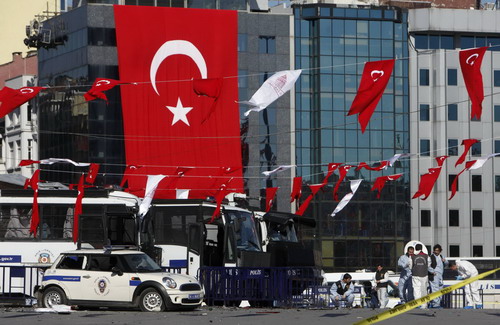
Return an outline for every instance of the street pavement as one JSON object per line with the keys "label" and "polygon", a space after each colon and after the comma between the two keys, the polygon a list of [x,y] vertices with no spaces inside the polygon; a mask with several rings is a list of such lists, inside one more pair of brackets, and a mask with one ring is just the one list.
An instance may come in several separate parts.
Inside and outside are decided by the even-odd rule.
{"label": "street pavement", "polygon": [[[121,324],[133,325],[146,324],[173,324],[177,325],[192,324],[223,325],[223,324],[240,325],[286,325],[299,324],[306,325],[329,324],[352,324],[356,322],[378,314],[381,310],[361,309],[344,310],[326,309],[271,309],[248,308],[203,307],[197,310],[189,312],[175,312],[147,313],[135,311],[108,310],[104,309],[96,310],[75,310],[68,314],[38,313],[32,308],[0,308],[0,324],[10,325],[25,324],[72,325]],[[381,322],[378,324],[402,324],[407,325],[440,324],[500,324],[500,310],[496,309],[471,310],[451,309],[434,310],[413,310],[406,313]]]}

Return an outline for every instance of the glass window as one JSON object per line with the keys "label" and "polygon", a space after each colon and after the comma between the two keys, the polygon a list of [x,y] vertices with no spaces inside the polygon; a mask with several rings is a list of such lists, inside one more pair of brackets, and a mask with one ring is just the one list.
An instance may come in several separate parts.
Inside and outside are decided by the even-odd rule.
{"label": "glass window", "polygon": [[276,52],[276,43],[275,36],[259,36],[259,53],[264,54],[275,54]]}
{"label": "glass window", "polygon": [[449,256],[452,257],[460,257],[460,246],[458,245],[450,245],[449,248]]}
{"label": "glass window", "polygon": [[377,39],[381,37],[381,22],[379,21],[370,21],[369,24],[370,29],[369,30],[369,34],[371,39]]}
{"label": "glass window", "polygon": [[449,226],[452,227],[458,227],[459,225],[459,210],[449,210]]}
{"label": "glass window", "polygon": [[495,213],[495,225],[496,227],[500,227],[500,210],[496,210]]}
{"label": "glass window", "polygon": [[[339,37],[343,37],[344,35],[344,21],[342,20],[333,20],[332,25],[333,32],[333,36]],[[335,7],[334,10],[336,9]]]}
{"label": "glass window", "polygon": [[447,80],[448,82],[448,86],[456,86],[457,84],[457,69],[448,69],[448,76]]}
{"label": "glass window", "polygon": [[422,86],[429,86],[430,82],[429,77],[429,70],[427,69],[420,69],[420,80],[419,84]]}
{"label": "glass window", "polygon": [[448,120],[451,121],[457,121],[458,119],[458,105],[456,104],[448,104]]}
{"label": "glass window", "polygon": [[471,148],[471,152],[472,156],[481,156],[481,142],[477,142],[479,143],[474,143]]}
{"label": "glass window", "polygon": [[431,225],[431,211],[429,210],[421,210],[421,226],[424,227],[430,227]]}
{"label": "glass window", "polygon": [[454,37],[450,35],[441,35],[441,44],[440,48],[443,49],[455,49],[454,42]]}
{"label": "glass window", "polygon": [[355,20],[346,20],[345,23],[345,37],[356,37],[357,29],[357,25]]}
{"label": "glass window", "polygon": [[430,35],[429,38],[429,49],[439,49],[439,36],[437,35]]}
{"label": "glass window", "polygon": [[[320,22],[320,36],[323,37],[330,37],[332,34],[332,23],[330,19],[321,19]],[[322,9],[324,9],[323,7]]]}
{"label": "glass window", "polygon": [[238,34],[238,52],[243,52],[247,51],[247,34]]}
{"label": "glass window", "polygon": [[500,87],[500,70],[495,70],[494,73],[494,87]]}
{"label": "glass window", "polygon": [[495,192],[500,192],[500,175],[495,175]]}
{"label": "glass window", "polygon": [[[451,191],[451,188],[454,181],[457,175],[455,174],[449,174],[448,177],[448,190]],[[457,193],[459,190],[459,179],[457,179],[456,183],[456,187]]]}
{"label": "glass window", "polygon": [[389,21],[384,21],[382,22],[381,33],[381,38],[386,39],[393,39],[393,23]]}
{"label": "glass window", "polygon": [[500,105],[494,105],[494,121],[496,122],[500,122]]}
{"label": "glass window", "polygon": [[429,110],[429,105],[427,104],[421,104],[420,107],[420,121],[429,121],[430,117]]}
{"label": "glass window", "polygon": [[475,43],[474,38],[473,36],[461,36],[460,40],[461,44],[461,48],[464,49],[474,48],[475,47]]}
{"label": "glass window", "polygon": [[473,257],[483,257],[483,246],[481,245],[473,245]]}
{"label": "glass window", "polygon": [[421,139],[420,142],[420,155],[423,156],[430,156],[430,140],[426,139]]}
{"label": "glass window", "polygon": [[496,257],[500,257],[500,246],[497,245],[496,248]]}
{"label": "glass window", "polygon": [[448,155],[451,156],[458,156],[458,139],[448,139]]}
{"label": "glass window", "polygon": [[428,35],[424,34],[415,34],[414,39],[415,37],[415,45],[417,49],[428,49],[428,45],[429,39]]}
{"label": "glass window", "polygon": [[65,255],[57,267],[57,269],[77,269],[81,270],[83,265],[84,260],[84,256],[82,255]]}
{"label": "glass window", "polygon": [[472,175],[472,191],[477,191],[481,192],[482,190],[482,179],[481,175]]}
{"label": "glass window", "polygon": [[472,213],[472,226],[475,227],[482,227],[482,210],[473,210]]}
{"label": "glass window", "polygon": [[495,140],[494,143],[494,153],[500,153],[500,140]]}

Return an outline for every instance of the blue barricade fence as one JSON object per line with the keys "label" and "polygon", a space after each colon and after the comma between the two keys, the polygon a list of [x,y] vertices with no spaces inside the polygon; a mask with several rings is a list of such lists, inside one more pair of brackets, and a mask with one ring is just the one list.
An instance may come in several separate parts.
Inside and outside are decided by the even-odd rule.
{"label": "blue barricade fence", "polygon": [[43,276],[42,269],[36,267],[0,265],[0,304],[8,304],[31,305],[36,301],[34,298],[34,289],[36,285],[40,284]]}
{"label": "blue barricade fence", "polygon": [[322,281],[319,270],[314,268],[253,268],[203,267],[199,269],[198,278],[205,290],[206,303],[210,305],[221,303],[226,305],[239,304],[240,301],[247,300],[253,305],[271,306],[276,305],[290,306],[303,303],[302,298],[304,294],[311,296],[316,296],[315,292]]}

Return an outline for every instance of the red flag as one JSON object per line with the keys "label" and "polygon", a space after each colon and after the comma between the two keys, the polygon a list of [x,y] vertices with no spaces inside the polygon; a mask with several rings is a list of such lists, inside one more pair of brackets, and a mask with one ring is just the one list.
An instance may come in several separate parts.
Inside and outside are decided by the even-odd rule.
{"label": "red flag", "polygon": [[329,182],[328,181],[329,178],[333,173],[341,164],[342,163],[330,163],[328,166],[328,170],[326,175],[323,180],[322,184],[325,185]]}
{"label": "red flag", "polygon": [[481,66],[484,55],[488,47],[477,48],[459,51],[459,60],[464,80],[471,102],[471,118],[475,118],[480,119],[482,111],[482,102],[484,98],[483,80],[481,72]]}
{"label": "red flag", "polygon": [[132,175],[137,174],[137,170],[140,168],[142,168],[142,166],[132,165],[127,165],[127,166],[124,171],[124,174],[122,180],[120,184],[120,187],[124,188],[126,183],[128,182]]}
{"label": "red flag", "polygon": [[474,144],[479,142],[479,140],[475,139],[466,139],[462,141],[462,145],[464,146],[464,151],[460,157],[458,159],[455,164],[455,167],[464,162],[468,152],[469,152],[470,147]]}
{"label": "red flag", "polygon": [[298,176],[300,177],[294,177],[293,182],[291,197],[291,199],[290,203],[295,202],[293,201],[297,200],[297,204],[302,194],[302,177]]}
{"label": "red flag", "polygon": [[223,79],[221,78],[212,78],[208,79],[193,79],[193,89],[195,93],[199,96],[205,96],[217,99],[220,95],[222,87]]}
{"label": "red flag", "polygon": [[94,82],[91,88],[88,92],[84,94],[84,97],[86,101],[90,101],[99,98],[105,100],[107,103],[108,101],[107,97],[103,92],[111,89],[122,82],[118,80],[109,79],[103,78],[97,78]]}
{"label": "red flag", "polygon": [[26,178],[25,183],[23,187],[23,189],[28,189],[30,185],[30,179],[28,178]]}
{"label": "red flag", "polygon": [[361,128],[363,134],[373,113],[384,92],[389,81],[393,70],[395,60],[383,60],[364,63],[365,64],[357,94],[350,108],[348,115],[359,114],[358,119]]}
{"label": "red flag", "polygon": [[33,203],[32,208],[32,216],[30,226],[30,233],[33,233],[34,237],[36,237],[36,234],[39,223],[39,211],[37,197],[38,199],[38,186],[40,170],[38,168],[33,174],[30,180],[30,185],[31,187],[34,191]]}
{"label": "red flag", "polygon": [[75,244],[78,240],[79,228],[79,219],[82,212],[82,201],[84,194],[84,174],[82,174],[79,181],[77,189],[78,189],[78,193],[76,201],[74,210],[73,223],[73,240]]}
{"label": "red flag", "polygon": [[443,166],[444,162],[448,157],[449,159],[449,156],[445,156],[447,155],[443,156],[440,156],[435,158],[437,162],[439,167]]}
{"label": "red flag", "polygon": [[[467,164],[466,167],[456,175],[452,183],[451,188],[451,195],[449,199],[450,200],[454,197],[457,191],[457,185],[459,176],[468,169]],[[473,162],[475,162],[474,160]],[[469,163],[468,161],[467,163]],[[470,165],[469,166],[470,168]]]}
{"label": "red flag", "polygon": [[388,164],[389,166],[389,161],[387,160],[383,161],[381,161],[379,165],[376,167],[372,167],[365,163],[366,162],[361,162],[356,168],[355,170],[358,171],[364,168],[368,170],[375,171],[380,171],[384,169],[387,169]]}
{"label": "red flag", "polygon": [[95,163],[91,163],[90,168],[89,166],[89,171],[85,179],[86,182],[90,184],[94,184],[96,177],[97,177],[100,165]]}
{"label": "red flag", "polygon": [[419,187],[417,191],[412,198],[413,199],[422,196],[425,196],[421,199],[425,201],[430,194],[438,177],[442,168],[443,167],[436,167],[434,168],[430,168],[427,173],[421,176],[420,181]]}
{"label": "red flag", "polygon": [[227,182],[228,183],[223,183],[219,189],[218,190],[216,196],[216,207],[209,223],[212,223],[216,218],[220,216],[221,205],[223,200],[227,194],[231,192],[228,188],[229,184],[232,180],[232,179]]}
{"label": "red flag", "polygon": [[[181,189],[190,189],[189,197],[196,199],[210,197],[224,183],[224,179],[215,179],[211,176],[218,175],[220,167],[228,166],[239,168],[231,175],[235,178],[231,184],[232,192],[243,192],[242,162],[239,119],[237,78],[224,79],[224,89],[217,100],[217,107],[206,121],[202,123],[212,103],[205,97],[199,97],[194,93],[192,79],[207,79],[238,75],[237,46],[237,12],[228,10],[213,10],[139,6],[114,6],[120,79],[149,81],[136,86],[128,85],[121,86],[122,106],[125,140],[126,162],[130,165],[142,165],[141,175],[170,175],[172,166],[191,166],[196,167],[185,177],[178,180],[177,187]],[[158,186],[158,198],[176,198],[176,190],[165,190],[168,182],[164,182]],[[129,188],[145,189],[146,177],[130,177]],[[142,196],[144,189],[133,193]],[[145,138],[149,141],[136,141]]]}
{"label": "red flag", "polygon": [[266,212],[269,212],[274,203],[274,200],[278,187],[272,187],[270,188],[266,188]]}
{"label": "red flag", "polygon": [[396,180],[402,176],[402,174],[396,174],[394,175],[384,176],[378,177],[375,181],[373,186],[371,189],[371,191],[378,190],[377,197],[377,199],[380,199],[381,193],[382,190],[385,185],[386,182],[389,181]]}
{"label": "red flag", "polygon": [[317,193],[324,185],[322,184],[315,184],[313,185],[308,185],[311,190],[311,193],[301,205],[299,208],[299,209],[295,214],[302,216],[307,209],[309,205],[313,198]]}
{"label": "red flag", "polygon": [[338,201],[338,194],[337,192],[339,188],[341,183],[345,177],[350,168],[354,166],[348,165],[344,165],[339,168],[339,179],[338,179],[333,191],[333,197],[335,201]]}
{"label": "red flag", "polygon": [[30,160],[21,160],[19,164],[19,167],[28,166],[36,163],[40,163],[40,161]]}
{"label": "red flag", "polygon": [[44,87],[23,87],[19,89],[13,89],[8,87],[4,87],[0,92],[0,118],[5,116],[21,105],[34,98]]}

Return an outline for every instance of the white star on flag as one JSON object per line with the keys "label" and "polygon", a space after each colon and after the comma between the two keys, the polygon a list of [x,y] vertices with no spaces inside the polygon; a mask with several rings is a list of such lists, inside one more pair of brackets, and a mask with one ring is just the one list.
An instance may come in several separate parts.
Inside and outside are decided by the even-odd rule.
{"label": "white star on flag", "polygon": [[183,107],[182,103],[180,98],[178,98],[177,106],[176,107],[166,106],[170,111],[170,112],[174,114],[172,122],[172,126],[178,122],[179,121],[183,121],[186,125],[190,126],[189,122],[186,115],[194,108],[192,107]]}

